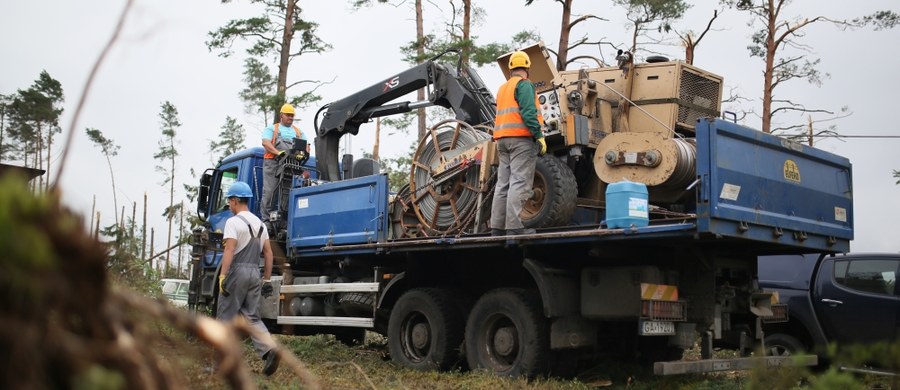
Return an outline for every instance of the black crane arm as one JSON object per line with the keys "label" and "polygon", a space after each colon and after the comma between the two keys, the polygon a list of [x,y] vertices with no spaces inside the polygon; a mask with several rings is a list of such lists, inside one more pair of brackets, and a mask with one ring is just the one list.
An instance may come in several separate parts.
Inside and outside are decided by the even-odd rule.
{"label": "black crane arm", "polygon": [[[474,70],[463,66],[456,68],[434,61],[441,55],[351,95],[322,107],[316,115],[315,122],[317,133],[315,144],[319,178],[332,181],[339,180],[338,150],[340,138],[347,133],[357,135],[361,124],[369,121],[373,118],[404,113],[419,108],[436,105],[454,110],[457,119],[473,125],[485,124],[492,126],[496,108],[494,97]],[[395,99],[427,86],[429,91],[426,101],[389,103]],[[321,127],[318,123],[318,115],[325,109]]]}

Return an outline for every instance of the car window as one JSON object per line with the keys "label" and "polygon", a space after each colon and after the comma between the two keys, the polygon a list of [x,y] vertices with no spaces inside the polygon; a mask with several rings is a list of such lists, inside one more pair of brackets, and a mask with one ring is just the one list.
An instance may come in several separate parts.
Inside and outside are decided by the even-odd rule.
{"label": "car window", "polygon": [[185,295],[185,297],[188,293],[189,287],[189,283],[185,282],[181,282],[179,283],[178,284],[178,288],[176,294],[179,295]]}
{"label": "car window", "polygon": [[177,289],[179,288],[178,283],[171,281],[163,281],[161,287],[163,295],[164,294],[175,294]]}
{"label": "car window", "polygon": [[842,260],[835,262],[834,277],[837,283],[852,289],[865,292],[880,294],[895,294],[895,284],[898,261],[888,260]]}

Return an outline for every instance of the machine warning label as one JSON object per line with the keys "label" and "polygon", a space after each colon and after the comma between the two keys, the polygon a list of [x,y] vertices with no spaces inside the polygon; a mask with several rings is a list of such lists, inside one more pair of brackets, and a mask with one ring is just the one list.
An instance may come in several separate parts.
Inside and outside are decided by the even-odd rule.
{"label": "machine warning label", "polygon": [[740,186],[727,183],[724,183],[720,194],[720,198],[733,201],[737,201],[741,188]]}
{"label": "machine warning label", "polygon": [[304,209],[309,207],[309,203],[308,198],[298,198],[297,208],[300,209]]}
{"label": "machine warning label", "polygon": [[847,222],[847,212],[845,208],[839,207],[835,207],[834,210],[835,216],[835,220],[839,222]]}
{"label": "machine warning label", "polygon": [[786,160],[784,164],[783,173],[784,171],[784,178],[789,181],[796,183],[801,183],[801,178],[799,168],[797,164],[792,160]]}

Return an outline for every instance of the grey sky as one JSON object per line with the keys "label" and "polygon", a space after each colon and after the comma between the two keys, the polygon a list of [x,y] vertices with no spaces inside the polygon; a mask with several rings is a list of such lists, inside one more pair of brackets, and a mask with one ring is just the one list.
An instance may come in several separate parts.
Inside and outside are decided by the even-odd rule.
{"label": "grey sky", "polygon": [[[125,205],[130,215],[132,200],[141,203],[145,192],[149,194],[151,224],[156,230],[156,249],[163,249],[166,224],[160,216],[169,199],[152,157],[158,148],[160,103],[168,99],[178,108],[181,120],[177,185],[198,180],[189,176],[190,167],[199,172],[213,165],[207,152],[207,142],[218,134],[228,115],[235,117],[247,130],[246,147],[258,145],[264,119],[246,113],[236,94],[242,86],[242,50],[230,59],[219,58],[205,48],[206,33],[231,19],[258,15],[250,5],[237,1],[227,5],[211,0],[138,0],[128,18],[124,34],[103,65],[83,111],[63,182],[66,204],[88,215],[95,194],[105,225],[112,223],[113,207],[106,160],[84,135],[84,127],[96,127],[122,147],[114,161],[120,206]],[[5,27],[0,49],[5,59],[0,80],[0,94],[26,88],[45,70],[62,83],[66,96],[66,113],[61,124],[66,131],[92,63],[107,40],[125,1],[119,0],[72,1],[58,0],[27,1],[0,1],[0,26]],[[819,88],[796,80],[776,90],[780,97],[835,111],[847,104],[855,114],[836,123],[845,135],[900,135],[893,113],[900,79],[891,72],[900,68],[900,56],[893,47],[900,38],[900,29],[884,31],[841,31],[825,23],[805,28],[812,58],[822,58],[820,69],[832,76]],[[302,56],[291,68],[290,80],[315,79],[332,82],[319,88],[324,103],[334,101],[408,68],[398,50],[414,37],[415,27],[410,2],[396,7],[383,5],[352,11],[346,0],[299,1],[306,17],[320,23],[319,36],[335,48],[325,54]],[[856,238],[851,245],[853,251],[900,251],[900,241],[894,227],[900,218],[900,187],[891,176],[891,169],[900,169],[900,139],[851,139],[844,142],[831,139],[819,142],[816,147],[848,157],[854,165],[854,199]],[[749,15],[728,9],[698,48],[695,65],[725,77],[726,88],[736,87],[742,95],[756,99],[744,107],[759,110],[762,85],[762,60],[750,57],[746,48],[752,29],[747,26]],[[522,29],[536,30],[551,48],[558,43],[560,8],[557,2],[541,0],[526,8],[523,1],[476,1],[485,11],[485,20],[474,32],[479,42],[504,41]],[[591,13],[611,21],[582,23],[573,33],[573,39],[586,34],[620,44],[630,40],[621,9],[612,6],[610,1],[574,0],[575,14]],[[882,9],[897,9],[895,0],[855,2],[796,0],[784,11],[788,16],[814,11],[833,18],[851,18]],[[677,25],[681,29],[702,30],[717,1],[698,2]],[[382,153],[391,156],[405,152],[413,138],[400,134],[382,140]],[[432,4],[425,7],[426,28],[434,31],[447,22],[450,7],[442,5],[444,16]],[[374,125],[365,125],[352,143],[352,151],[371,150]],[[479,73],[492,90],[503,81],[496,65],[480,68]],[[301,129],[311,136],[316,106],[297,112]],[[654,47],[674,58],[684,58],[679,46]],[[758,129],[760,120],[750,117],[745,124]],[[797,122],[798,118],[781,117],[783,121]],[[604,58],[611,59],[613,54],[608,48]],[[583,54],[598,55],[593,48]]]}

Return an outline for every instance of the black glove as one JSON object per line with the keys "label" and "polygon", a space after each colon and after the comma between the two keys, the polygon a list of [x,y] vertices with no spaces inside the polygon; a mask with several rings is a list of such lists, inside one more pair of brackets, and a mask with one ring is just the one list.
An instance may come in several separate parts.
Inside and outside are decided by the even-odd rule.
{"label": "black glove", "polygon": [[261,289],[261,293],[264,298],[269,298],[273,295],[274,291],[271,281],[264,281]]}
{"label": "black glove", "polygon": [[286,152],[284,151],[280,151],[275,157],[276,160],[279,161],[285,157],[286,156]]}

